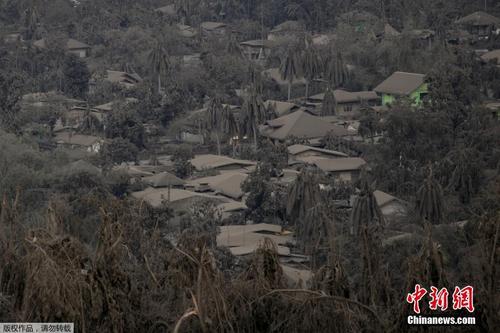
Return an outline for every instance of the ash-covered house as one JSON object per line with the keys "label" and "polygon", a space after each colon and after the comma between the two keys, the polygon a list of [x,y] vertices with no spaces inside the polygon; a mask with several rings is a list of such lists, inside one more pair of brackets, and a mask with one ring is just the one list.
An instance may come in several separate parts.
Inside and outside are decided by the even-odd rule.
{"label": "ash-covered house", "polygon": [[236,159],[225,156],[219,155],[206,154],[204,155],[197,155],[189,161],[194,167],[198,171],[214,170],[219,172],[232,171],[239,171],[245,173],[251,172],[255,168],[256,162]]}
{"label": "ash-covered house", "polygon": [[291,102],[280,101],[274,100],[268,100],[264,102],[266,109],[271,110],[275,112],[276,116],[280,117],[294,112],[299,110],[300,108],[301,107],[296,104]]}
{"label": "ash-covered house", "polygon": [[420,106],[425,98],[428,94],[428,85],[425,81],[425,75],[416,73],[400,72],[399,71],[394,73],[375,88],[374,91],[380,95],[382,99],[382,105],[385,106],[392,104],[398,99],[403,98],[408,98],[412,101],[414,106]]}
{"label": "ash-covered house", "polygon": [[300,110],[293,113],[265,122],[260,128],[261,135],[277,142],[287,142],[292,139],[300,139],[305,140],[320,139],[329,133],[339,137],[344,137],[349,135],[349,132],[344,127],[332,124],[319,117],[312,115],[305,111]]}
{"label": "ash-covered house", "polygon": [[216,205],[223,203],[231,202],[231,200],[221,196],[217,196],[203,193],[199,193],[181,189],[173,188],[154,188],[150,187],[145,190],[131,193],[133,198],[146,202],[151,206],[155,208],[161,207],[163,205],[167,205],[175,211],[178,212],[187,211],[194,205],[198,205],[204,202],[210,202]]}
{"label": "ash-covered house", "polygon": [[314,147],[300,144],[296,144],[287,147],[289,158],[289,163],[292,163],[300,161],[304,161],[309,157],[332,158],[332,159],[339,158],[345,158],[349,156],[344,153],[336,151]]}
{"label": "ash-covered house", "polygon": [[[84,58],[88,57],[90,54],[91,48],[89,45],[71,38],[69,38],[66,43],[65,49],[69,53],[76,55],[77,57]],[[42,49],[46,49],[47,48],[47,44],[45,39],[41,39],[34,42],[33,45],[38,48]]]}
{"label": "ash-covered house", "polygon": [[221,22],[213,22],[207,21],[209,22],[202,22],[200,25],[201,35],[204,37],[221,37],[225,35],[227,31],[227,26],[225,23]]}
{"label": "ash-covered house", "polygon": [[268,58],[271,53],[271,50],[274,44],[274,43],[268,40],[250,40],[239,43],[243,54],[248,60],[255,61],[264,62]]}
{"label": "ash-covered house", "polygon": [[197,36],[199,34],[198,33],[197,29],[196,29],[191,26],[178,23],[180,24],[176,24],[177,32],[179,35],[180,36],[186,38],[193,38]]}
{"label": "ash-covered house", "polygon": [[123,86],[127,88],[131,88],[138,84],[138,83],[142,82],[142,78],[136,73],[129,73],[122,71],[107,70],[106,73],[104,80],[109,82],[118,84]]}
{"label": "ash-covered house", "polygon": [[[351,92],[341,89],[337,89],[333,91],[335,103],[335,115],[342,116],[349,116],[351,117],[359,115],[360,110],[364,107],[370,107],[380,105],[380,98],[375,91],[365,91]],[[308,103],[313,106],[316,111],[319,111],[324,100],[325,92],[308,97]]]}
{"label": "ash-covered house", "polygon": [[54,140],[58,146],[64,147],[72,149],[79,149],[89,153],[98,153],[101,149],[104,142],[102,138],[95,136],[90,135],[76,134],[71,131],[64,131],[56,134]]}
{"label": "ash-covered house", "polygon": [[490,35],[494,33],[498,35],[498,29],[500,29],[500,19],[490,14],[486,13],[482,11],[478,11],[471,14],[461,18],[456,21],[455,24],[469,32],[476,39],[488,39]]}
{"label": "ash-covered house", "polygon": [[302,158],[302,161],[308,164],[314,165],[324,172],[334,177],[336,180],[344,182],[356,182],[359,178],[361,172],[363,168],[368,167],[366,162],[363,158],[354,157],[336,158],[336,159],[313,156]]}
{"label": "ash-covered house", "polygon": [[498,66],[500,66],[500,49],[496,49],[498,50],[493,50],[485,53],[482,55],[481,56],[481,60],[485,62],[492,62]]}
{"label": "ash-covered house", "polygon": [[296,41],[304,38],[306,30],[304,25],[301,22],[289,20],[282,23],[274,27],[268,34],[267,39],[270,41],[280,42],[287,41]]}
{"label": "ash-covered house", "polygon": [[237,171],[233,172],[226,172],[219,175],[199,178],[194,179],[187,182],[186,188],[198,192],[212,192],[216,195],[222,195],[235,200],[241,200],[245,193],[242,191],[241,186],[248,177],[248,174]]}

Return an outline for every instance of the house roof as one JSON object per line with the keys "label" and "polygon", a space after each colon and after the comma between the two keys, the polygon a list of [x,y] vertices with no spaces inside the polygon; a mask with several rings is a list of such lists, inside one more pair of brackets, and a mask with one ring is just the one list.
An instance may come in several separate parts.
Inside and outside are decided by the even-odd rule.
{"label": "house roof", "polygon": [[373,194],[379,207],[382,207],[391,202],[398,200],[397,198],[389,194],[379,190],[377,190],[373,192]]}
{"label": "house roof", "polygon": [[113,83],[117,83],[122,84],[126,86],[132,86],[142,81],[142,79],[138,74],[134,73],[128,73],[121,71],[107,70],[106,73],[106,80]]}
{"label": "house roof", "polygon": [[399,71],[394,73],[388,78],[378,85],[374,90],[375,92],[380,93],[385,93],[404,96],[410,94],[421,86],[425,83],[425,75],[416,73],[400,72]]}
{"label": "house roof", "polygon": [[281,116],[289,113],[293,110],[299,108],[299,106],[294,103],[281,101],[273,100],[268,100],[264,102],[265,107],[268,108],[272,105],[273,105],[278,116]]}
{"label": "house roof", "polygon": [[281,226],[269,224],[252,224],[250,225],[237,225],[221,226],[219,235],[217,237],[217,246],[222,247],[228,247],[233,255],[247,255],[254,252],[265,238],[271,239],[277,246],[279,254],[286,255],[290,254],[289,247],[283,246],[294,241],[290,234],[283,234]]}
{"label": "house roof", "polygon": [[[335,99],[337,103],[350,103],[362,101],[375,100],[379,98],[375,91],[367,91],[351,92],[344,90],[340,89],[336,89],[333,93]],[[317,101],[323,101],[325,93],[321,93],[309,97],[310,100]]]}
{"label": "house roof", "polygon": [[[71,38],[67,39],[66,48],[69,50],[87,49],[91,49],[89,45]],[[41,39],[34,42],[33,45],[40,48],[46,48],[46,43],[45,39]]]}
{"label": "house roof", "polygon": [[163,202],[167,201],[170,193],[170,203],[177,202],[188,199],[197,198],[211,200],[220,203],[225,202],[229,200],[222,197],[201,193],[194,192],[175,188],[170,189],[166,188],[154,188],[150,187],[142,191],[132,193],[132,196],[137,199],[142,200],[148,203],[153,207],[157,207],[161,206]]}
{"label": "house roof", "polygon": [[207,169],[215,169],[231,165],[238,165],[242,167],[252,166],[256,164],[255,162],[243,160],[234,159],[226,156],[218,155],[206,154],[204,155],[198,155],[190,161],[193,166],[199,171]]}
{"label": "house roof", "polygon": [[337,36],[335,34],[331,33],[332,34],[316,34],[312,36],[312,44],[314,45],[323,46],[328,45],[331,41],[336,39]]}
{"label": "house roof", "polygon": [[164,172],[151,176],[143,178],[144,181],[152,186],[156,188],[161,187],[177,186],[181,186],[185,184],[185,181],[168,172]]}
{"label": "house roof", "polygon": [[477,11],[460,19],[455,22],[458,24],[463,25],[484,26],[491,25],[500,24],[500,19],[494,16],[489,14],[482,11]]}
{"label": "house roof", "polygon": [[171,4],[155,9],[155,11],[160,12],[164,14],[171,15],[176,15],[176,11],[175,6],[174,4]]}
{"label": "house roof", "polygon": [[298,21],[288,20],[274,27],[271,31],[271,33],[284,32],[302,31],[305,29],[303,24],[302,23]]}
{"label": "house roof", "polygon": [[411,29],[413,30],[409,30],[408,33],[412,38],[426,40],[433,37],[436,34],[434,30],[426,29]]}
{"label": "house roof", "polygon": [[95,106],[94,109],[104,112],[109,112],[113,110],[114,105],[119,103],[123,103],[126,105],[138,102],[138,99],[132,97],[128,97],[122,100],[117,100],[113,101],[103,104]]}
{"label": "house roof", "polygon": [[297,268],[287,265],[281,264],[282,269],[285,277],[287,279],[290,286],[296,288],[307,288],[314,274],[308,269],[303,269]]}
{"label": "house roof", "polygon": [[275,139],[282,140],[292,137],[310,139],[322,137],[331,132],[338,136],[345,136],[349,134],[345,128],[326,122],[322,118],[314,116],[304,111],[300,110],[290,114],[268,121],[261,127],[261,131],[262,135]]}
{"label": "house roof", "polygon": [[[277,84],[282,85],[288,85],[288,81],[283,79],[280,72],[279,68],[271,68],[266,70],[265,70],[261,73],[265,76],[266,76],[276,82]],[[293,79],[293,84],[305,84],[306,80],[302,77],[298,78]]]}
{"label": "house roof", "polygon": [[197,30],[191,26],[182,24],[178,24],[176,25],[179,30],[179,35],[180,35],[187,38],[191,38],[197,35]]}
{"label": "house roof", "polygon": [[237,172],[228,172],[215,176],[205,177],[192,180],[187,183],[195,188],[201,186],[206,185],[213,191],[227,196],[234,199],[240,199],[244,194],[241,188],[241,186],[248,176],[248,174]]}
{"label": "house roof", "polygon": [[388,23],[385,23],[384,26],[383,30],[383,34],[386,36],[390,36],[395,37],[401,35],[401,33]]}
{"label": "house roof", "polygon": [[84,146],[88,147],[91,146],[97,142],[102,140],[101,138],[94,136],[78,134],[74,134],[70,132],[60,132],[56,134],[55,139],[56,142],[62,144],[68,144],[75,145]]}
{"label": "house roof", "polygon": [[251,40],[245,41],[240,43],[241,46],[247,46],[259,48],[271,48],[274,44],[272,41],[268,40],[256,39],[258,40]]}
{"label": "house roof", "polygon": [[496,49],[498,50],[493,50],[482,55],[481,58],[481,59],[485,61],[496,60],[497,63],[500,64],[500,49]]}
{"label": "house roof", "polygon": [[238,201],[231,201],[229,202],[220,204],[215,207],[222,212],[235,212],[245,210],[247,209],[247,207],[245,203]]}
{"label": "house roof", "polygon": [[304,162],[315,165],[320,169],[325,172],[335,172],[348,171],[359,170],[368,163],[362,158],[352,157],[334,159],[311,156],[302,159]]}
{"label": "house roof", "polygon": [[313,151],[317,152],[338,157],[348,157],[348,155],[344,153],[336,151],[308,146],[306,145],[296,144],[288,147],[288,153],[292,155],[296,155],[306,151]]}
{"label": "house roof", "polygon": [[202,22],[201,24],[201,28],[207,30],[215,30],[221,28],[223,28],[227,26],[225,23],[219,22],[213,22],[207,21],[209,22]]}

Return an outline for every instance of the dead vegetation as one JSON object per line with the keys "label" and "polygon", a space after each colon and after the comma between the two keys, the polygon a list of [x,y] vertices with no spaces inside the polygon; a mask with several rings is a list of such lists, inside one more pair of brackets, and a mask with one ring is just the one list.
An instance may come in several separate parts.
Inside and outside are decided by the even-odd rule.
{"label": "dead vegetation", "polygon": [[[357,252],[337,254],[336,234],[320,219],[316,222],[325,230],[314,249],[326,248],[326,260],[317,260],[318,266],[309,289],[291,289],[287,286],[275,244],[266,238],[248,262],[238,262],[242,269],[236,269],[234,260],[225,252],[214,248],[214,224],[200,225],[196,213],[175,242],[169,240],[158,216],[138,206],[116,200],[102,205],[96,247],[91,247],[68,233],[56,204],[50,205],[43,225],[26,229],[20,224],[16,199],[3,198],[0,223],[0,319],[5,320],[38,322],[65,321],[74,322],[78,332],[106,331],[111,332],[145,331],[156,332],[382,332],[407,330],[401,324],[408,309],[394,289],[411,290],[416,282],[445,286],[448,281],[446,262],[429,224],[420,253],[408,259],[407,284],[400,289],[390,284],[394,281],[386,264],[388,260],[380,241],[382,230],[379,224],[360,223],[360,234],[350,235]],[[494,296],[497,287],[496,275],[498,260],[498,222],[485,219],[478,230],[485,259],[482,266],[481,305],[485,328],[494,327],[498,301]],[[344,267],[358,260],[361,274],[352,278]],[[324,217],[324,212],[312,210],[309,217]]]}

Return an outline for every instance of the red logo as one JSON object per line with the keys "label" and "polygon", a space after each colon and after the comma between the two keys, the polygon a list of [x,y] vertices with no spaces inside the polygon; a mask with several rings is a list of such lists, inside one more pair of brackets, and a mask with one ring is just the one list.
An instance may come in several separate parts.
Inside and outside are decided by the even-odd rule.
{"label": "red logo", "polygon": [[[467,286],[463,288],[455,287],[452,297],[453,303],[452,308],[455,310],[467,309],[471,314],[475,309],[473,303],[473,286]],[[446,311],[448,309],[449,293],[446,288],[439,289],[434,286],[430,286],[431,291],[429,294],[430,300],[428,304],[430,309],[435,311],[436,310]],[[413,293],[407,294],[406,300],[409,304],[413,304],[413,310],[416,314],[420,314],[420,302],[428,292],[426,289],[421,287],[421,285],[417,284]]]}
{"label": "red logo", "polygon": [[461,289],[459,287],[455,287],[455,289],[453,295],[453,309],[455,310],[459,310],[464,308],[468,310],[470,313],[474,312],[473,297],[473,287],[469,286],[467,286]]}
{"label": "red logo", "polygon": [[407,302],[411,304],[413,303],[413,309],[415,313],[419,314],[420,312],[420,307],[419,303],[422,298],[427,294],[427,290],[425,288],[421,288],[421,287],[418,283],[415,287],[415,292],[407,295]]}

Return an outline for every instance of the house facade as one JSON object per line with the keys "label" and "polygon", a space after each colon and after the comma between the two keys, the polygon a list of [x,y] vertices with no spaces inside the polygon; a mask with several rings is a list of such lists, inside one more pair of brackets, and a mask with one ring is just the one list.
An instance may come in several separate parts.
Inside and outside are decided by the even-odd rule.
{"label": "house facade", "polygon": [[459,26],[463,28],[476,38],[479,39],[487,39],[491,34],[496,32],[500,27],[500,19],[487,13],[480,11],[478,11],[464,17],[454,22]]}
{"label": "house facade", "polygon": [[382,106],[387,106],[392,104],[397,100],[401,98],[407,98],[411,100],[413,106],[421,106],[425,97],[428,95],[428,85],[425,81],[425,75],[423,74],[402,72],[395,72],[373,90],[381,96]]}

